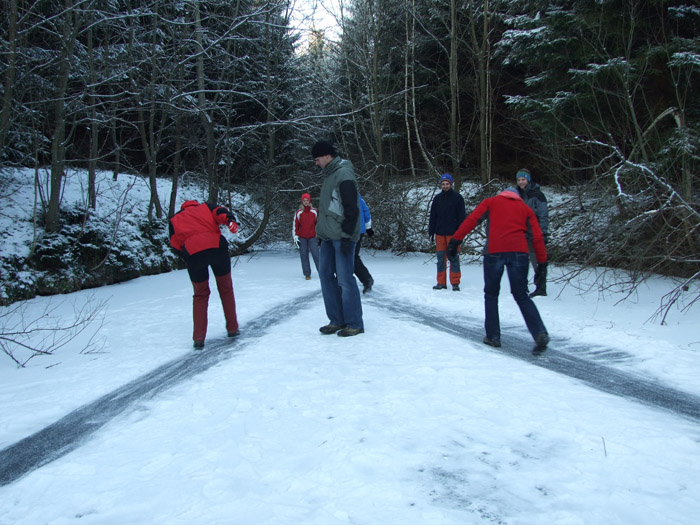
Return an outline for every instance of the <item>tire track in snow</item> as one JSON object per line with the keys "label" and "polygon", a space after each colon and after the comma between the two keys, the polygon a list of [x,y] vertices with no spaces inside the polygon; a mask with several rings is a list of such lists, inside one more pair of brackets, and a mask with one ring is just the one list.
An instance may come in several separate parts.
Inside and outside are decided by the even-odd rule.
{"label": "tire track in snow", "polygon": [[[376,307],[392,313],[396,317],[423,324],[441,332],[448,333],[483,346],[484,350],[499,354],[504,354],[543,368],[577,379],[601,391],[640,402],[649,406],[659,408],[696,421],[700,421],[700,397],[660,383],[656,381],[611,367],[591,360],[579,357],[572,352],[583,352],[593,349],[561,337],[553,337],[546,352],[540,356],[533,356],[531,352],[534,343],[529,333],[518,328],[509,331],[507,340],[502,341],[502,347],[494,348],[483,344],[484,329],[482,319],[464,318],[458,323],[446,318],[443,313],[425,308],[407,301],[403,301],[373,288],[371,293],[363,296],[363,301]],[[596,353],[586,352],[591,355],[599,354],[604,359],[607,354],[619,362],[620,352],[596,346]]]}
{"label": "tire track in snow", "polygon": [[207,340],[207,344],[202,351],[191,351],[165,364],[86,405],[81,406],[50,425],[0,451],[0,487],[9,484],[30,472],[63,456],[77,448],[104,425],[140,401],[147,400],[168,389],[191,378],[232,357],[245,346],[248,341],[265,335],[267,329],[295,314],[300,310],[316,304],[322,292],[316,291],[277,306],[242,327],[241,335],[234,339],[223,338]]}

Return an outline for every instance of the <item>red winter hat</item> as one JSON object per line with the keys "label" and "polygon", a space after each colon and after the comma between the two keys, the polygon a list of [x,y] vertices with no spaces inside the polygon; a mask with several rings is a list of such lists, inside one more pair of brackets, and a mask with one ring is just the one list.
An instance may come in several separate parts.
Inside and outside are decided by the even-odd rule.
{"label": "red winter hat", "polygon": [[311,197],[309,193],[305,193],[301,196],[301,200],[307,199],[311,200]]}

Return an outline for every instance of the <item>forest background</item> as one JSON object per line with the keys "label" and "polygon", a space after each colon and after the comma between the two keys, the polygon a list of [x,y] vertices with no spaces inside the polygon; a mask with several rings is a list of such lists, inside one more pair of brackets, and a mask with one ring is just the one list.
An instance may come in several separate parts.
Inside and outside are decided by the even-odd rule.
{"label": "forest background", "polygon": [[[626,270],[622,284],[632,291],[651,273],[675,276],[677,285],[663,301],[667,307],[683,296],[687,305],[697,301],[700,270],[700,198],[697,186],[700,161],[700,9],[696,2],[654,0],[489,1],[341,0],[335,8],[337,31],[301,30],[294,0],[9,0],[0,4],[0,214],[13,205],[13,169],[34,170],[34,209],[26,210],[34,230],[25,252],[3,251],[0,259],[1,305],[42,294],[66,292],[181,267],[167,248],[167,220],[180,206],[183,185],[203,187],[204,198],[234,207],[251,233],[232,244],[232,254],[291,238],[291,217],[303,191],[317,196],[321,181],[310,155],[310,146],[321,137],[335,142],[341,155],[353,161],[363,195],[371,207],[377,233],[366,246],[400,253],[432,249],[427,241],[427,213],[440,173],[450,172],[470,207],[513,183],[517,168],[530,168],[534,181],[564,197],[551,202],[549,259],[578,271],[595,266]],[[137,220],[143,257],[124,259],[121,220],[105,221],[98,217],[100,194],[97,174],[106,170],[116,179],[126,174],[146,180],[152,194],[148,208]],[[65,181],[76,173],[84,179],[84,200],[78,205],[63,200]],[[169,196],[158,194],[164,177],[170,181]],[[237,206],[242,195],[251,206]],[[119,217],[129,213],[124,200]],[[478,245],[466,251],[477,258]]]}

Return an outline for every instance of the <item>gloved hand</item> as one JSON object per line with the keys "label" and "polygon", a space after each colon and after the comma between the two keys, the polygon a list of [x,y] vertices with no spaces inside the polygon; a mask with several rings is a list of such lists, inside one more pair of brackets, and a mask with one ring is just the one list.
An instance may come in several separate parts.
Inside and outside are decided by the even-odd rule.
{"label": "gloved hand", "polygon": [[296,235],[294,235],[293,238],[293,242],[296,248],[299,249],[300,245],[299,244],[299,237]]}
{"label": "gloved hand", "polygon": [[537,287],[541,286],[546,278],[547,268],[547,261],[542,263],[538,263],[537,267],[535,271],[534,279],[534,283]]}
{"label": "gloved hand", "polygon": [[434,234],[430,234],[429,237],[430,242],[433,244],[434,244],[435,240],[435,238]]}
{"label": "gloved hand", "polygon": [[226,218],[228,222],[227,226],[231,233],[235,234],[237,233],[239,228],[238,221],[234,213],[230,211],[229,210],[226,214]]}
{"label": "gloved hand", "polygon": [[371,238],[374,234],[373,230],[372,228],[368,228],[367,230],[366,228],[366,235]]}
{"label": "gloved hand", "polygon": [[341,241],[341,252],[345,255],[351,255],[352,253],[352,243],[350,239],[348,238],[342,238]]}
{"label": "gloved hand", "polygon": [[448,245],[446,249],[446,253],[449,258],[454,258],[456,257],[458,253],[460,248],[461,243],[462,242],[455,239],[451,239],[448,244]]}

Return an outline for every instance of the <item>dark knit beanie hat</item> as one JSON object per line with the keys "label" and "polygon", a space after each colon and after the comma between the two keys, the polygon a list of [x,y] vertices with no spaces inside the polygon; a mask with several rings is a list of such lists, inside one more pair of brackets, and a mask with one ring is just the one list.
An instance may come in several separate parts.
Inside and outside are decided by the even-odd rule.
{"label": "dark knit beanie hat", "polygon": [[333,146],[328,142],[324,140],[319,140],[313,146],[311,151],[313,159],[327,155],[336,156],[336,152]]}
{"label": "dark knit beanie hat", "polygon": [[524,169],[519,169],[516,175],[516,182],[518,178],[526,178],[529,184],[531,181],[531,176],[529,171]]}

